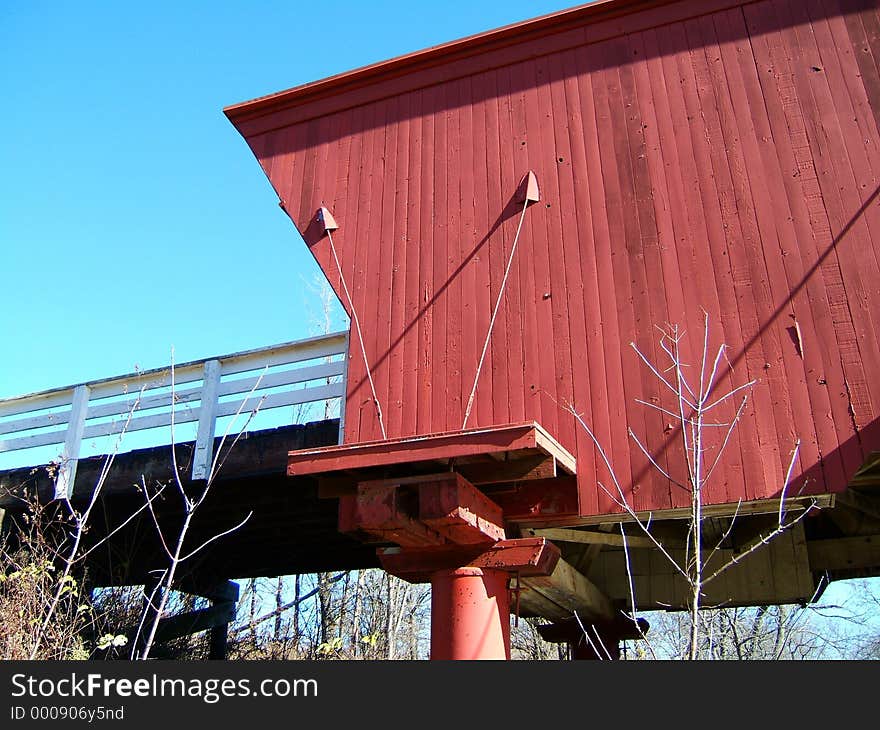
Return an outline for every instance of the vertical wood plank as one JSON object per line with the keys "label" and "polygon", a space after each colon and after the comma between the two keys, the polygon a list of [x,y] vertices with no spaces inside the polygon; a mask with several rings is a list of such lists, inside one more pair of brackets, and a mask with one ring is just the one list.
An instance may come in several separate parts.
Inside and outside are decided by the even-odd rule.
{"label": "vertical wood plank", "polygon": [[432,300],[433,315],[431,368],[432,372],[432,420],[431,425],[433,432],[445,431],[447,422],[448,352],[449,328],[447,322],[447,305],[449,298],[447,283],[447,251],[450,236],[448,206],[449,187],[447,170],[448,124],[447,104],[448,84],[433,88],[432,95],[435,110],[435,129],[433,174],[434,182],[434,230]]}
{"label": "vertical wood plank", "polygon": [[216,426],[216,415],[218,403],[218,391],[220,383],[221,369],[220,361],[210,360],[204,363],[202,384],[200,395],[199,417],[197,434],[194,449],[192,475],[192,480],[206,480],[210,477],[213,460],[213,448]]}
{"label": "vertical wood plank", "polygon": [[[449,425],[451,429],[460,428],[463,422],[484,340],[485,329],[481,329],[478,336],[478,309],[482,309],[482,298],[477,289],[477,271],[480,253],[477,249],[476,221],[475,179],[478,167],[482,167],[475,158],[472,82],[470,78],[463,78],[458,83],[460,91],[459,124],[460,149],[458,251],[457,280],[460,284],[461,337],[459,379],[459,402],[462,416]],[[478,402],[481,397],[491,397],[491,392],[485,389],[491,386],[491,379],[481,375],[468,423],[476,426],[480,423]]]}
{"label": "vertical wood plank", "polygon": [[[637,35],[632,39],[634,56],[642,60],[634,64],[634,75],[643,122],[645,154],[652,191],[654,224],[656,228],[659,261],[666,301],[666,322],[680,326],[687,333],[699,332],[698,319],[700,312],[685,303],[686,294],[694,287],[693,257],[688,243],[688,231],[683,216],[673,214],[685,211],[680,198],[680,185],[676,188],[677,177],[668,178],[668,174],[678,172],[673,126],[669,112],[662,64],[654,30]],[[665,457],[665,467],[671,478],[667,498],[670,505],[677,505],[681,497],[675,484],[687,484],[687,470],[679,448],[680,435],[675,432],[669,416],[662,419],[662,453]],[[659,406],[669,412],[676,413],[677,402],[668,389],[662,387],[657,395]],[[657,355],[663,363],[664,355]]]}
{"label": "vertical wood plank", "polygon": [[404,411],[408,408],[403,397],[405,373],[409,370],[404,355],[407,334],[405,318],[409,243],[408,208],[408,175],[410,139],[410,95],[401,95],[396,112],[393,164],[389,169],[393,171],[394,201],[390,225],[383,233],[384,244],[391,252],[389,311],[389,339],[386,346],[388,369],[388,435],[404,436]]}
{"label": "vertical wood plank", "polygon": [[[472,285],[475,297],[473,350],[475,362],[481,352],[495,302],[491,295],[491,258],[492,246],[496,238],[492,223],[502,210],[497,203],[493,211],[490,202],[490,188],[498,198],[498,183],[490,180],[490,174],[497,174],[498,166],[496,144],[488,128],[490,124],[490,110],[495,108],[489,85],[494,76],[491,72],[477,75],[471,78],[471,93],[469,98],[472,109],[467,153],[472,159],[473,188],[474,266]],[[497,341],[505,339],[497,318],[482,370],[473,412],[475,426],[493,424],[493,404],[496,399],[494,390],[496,369],[494,361]],[[466,386],[463,398],[468,399],[472,379],[466,363],[462,383]],[[494,164],[490,164],[489,159],[494,150]],[[497,121],[494,121],[496,133],[497,138]]]}
{"label": "vertical wood plank", "polygon": [[[772,73],[785,62],[773,51],[770,43],[776,36],[769,31],[757,8],[749,9],[748,18],[740,10],[727,19],[731,24],[743,23],[749,34],[745,41],[754,58],[739,63],[757,129],[761,135],[761,149],[768,175],[768,184],[773,194],[784,190],[787,206],[779,199],[772,200],[776,219],[788,209],[793,232],[789,243],[784,243],[782,253],[791,272],[792,293],[805,288],[813,311],[812,319],[817,332],[817,342],[835,342],[836,334],[829,293],[829,282],[841,278],[836,259],[820,251],[818,237],[829,231],[820,197],[810,192],[815,186],[815,170],[808,152],[802,151],[807,143],[803,120],[796,103],[788,73]],[[826,409],[814,411],[813,419],[817,426],[823,463],[836,475],[829,484],[843,484],[844,466],[838,446],[843,442],[833,424],[849,422],[845,401],[837,394],[846,393],[839,358],[828,347],[816,347],[822,358],[822,367],[811,373],[820,387],[824,386],[828,405]]]}
{"label": "vertical wood plank", "polygon": [[422,178],[420,164],[423,142],[423,117],[421,111],[421,96],[418,92],[408,95],[410,122],[406,182],[406,227],[405,231],[406,267],[401,270],[405,290],[401,342],[398,346],[402,348],[402,412],[401,435],[413,435],[417,433],[418,409],[420,404],[419,383],[421,355],[421,340],[419,328],[420,309],[420,283],[421,261],[423,248],[421,220]]}
{"label": "vertical wood plank", "polygon": [[566,286],[566,262],[562,219],[570,213],[562,199],[559,170],[564,169],[567,134],[557,132],[558,126],[566,122],[564,103],[558,107],[553,103],[564,102],[560,81],[556,79],[550,58],[546,57],[535,62],[541,80],[537,95],[539,110],[544,114],[541,125],[542,173],[545,181],[541,187],[541,197],[547,211],[547,260],[549,271],[549,288],[541,296],[551,315],[553,348],[545,357],[552,366],[550,383],[544,385],[542,406],[555,415],[552,426],[555,437],[568,449],[575,449],[573,422],[562,410],[573,398],[570,319]]}
{"label": "vertical wood plank", "polygon": [[419,248],[420,248],[418,277],[419,285],[419,320],[418,324],[419,346],[419,359],[417,365],[419,375],[417,428],[419,433],[430,433],[433,425],[434,342],[435,332],[434,276],[433,271],[436,245],[435,224],[436,176],[434,167],[435,153],[435,119],[431,109],[431,90],[420,90],[419,95],[422,112],[422,132],[420,182]]}
{"label": "vertical wood plank", "polygon": [[74,389],[66,434],[61,456],[61,461],[54,487],[54,499],[65,499],[71,497],[74,489],[77,467],[88,408],[90,393],[89,387],[81,384]]}
{"label": "vertical wood plank", "polygon": [[[532,204],[527,211],[523,232],[529,236],[516,251],[531,275],[530,288],[526,299],[528,311],[534,314],[534,327],[527,330],[525,341],[534,360],[534,380],[530,382],[527,397],[527,409],[551,434],[557,435],[556,387],[554,368],[554,354],[555,348],[548,234],[549,220],[558,214],[553,207],[559,203],[543,194],[540,202]],[[528,144],[524,147],[526,162],[520,174],[524,175],[529,170],[535,170],[539,186],[549,187],[549,174],[545,162],[553,150],[548,150],[544,132],[547,128],[546,113],[538,93],[545,88],[546,80],[545,69],[535,62],[528,64],[525,70],[528,87],[522,94],[524,107],[526,140]]]}
{"label": "vertical wood plank", "polygon": [[[606,49],[602,44],[587,47],[587,53],[577,59],[580,64],[579,86],[586,150],[586,186],[592,218],[595,259],[595,281],[592,280],[593,261],[588,248],[582,262],[588,264],[585,273],[591,281],[585,290],[592,303],[590,320],[598,332],[596,362],[603,361],[597,370],[597,375],[604,371],[604,379],[596,383],[607,395],[604,401],[607,405],[607,430],[597,430],[596,435],[609,457],[613,469],[620,484],[630,487],[633,474],[629,456],[629,443],[621,350],[622,339],[618,323],[612,248],[619,244],[619,238],[613,237],[609,215],[615,204],[609,193],[605,176],[600,131],[607,128],[607,108],[602,72]],[[603,461],[596,459],[599,468],[594,478],[589,475],[579,476],[579,490],[582,501],[588,502],[594,499],[600,512],[614,512],[620,509],[615,503],[616,494],[611,476]],[[578,454],[583,449],[595,449],[590,437],[581,429],[578,433]],[[600,424],[604,419],[604,408],[597,413]],[[591,393],[591,400],[598,396],[594,389]]]}
{"label": "vertical wood plank", "polygon": [[[514,104],[510,69],[503,68],[496,71],[498,95],[500,174],[498,182],[498,198],[506,217],[500,221],[497,237],[499,242],[494,271],[493,302],[498,296],[502,279],[512,246],[516,223],[516,207],[514,200],[519,165],[516,159],[523,141],[514,124]],[[526,420],[525,399],[526,388],[525,373],[525,353],[523,339],[524,311],[522,296],[524,277],[524,269],[521,256],[512,261],[509,279],[502,303],[501,320],[504,324],[505,341],[498,340],[502,356],[498,361],[498,375],[507,383],[508,397],[506,409],[510,422],[520,422]]]}

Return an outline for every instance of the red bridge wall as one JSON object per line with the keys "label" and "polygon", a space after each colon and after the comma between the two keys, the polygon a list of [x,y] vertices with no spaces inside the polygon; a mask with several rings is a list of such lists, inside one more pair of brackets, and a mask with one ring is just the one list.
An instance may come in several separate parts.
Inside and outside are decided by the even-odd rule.
{"label": "red bridge wall", "polygon": [[[802,440],[793,490],[824,492],[842,489],[868,451],[880,449],[877,418],[880,399],[880,198],[880,21],[876,2],[702,0],[670,3],[617,1],[569,11],[226,110],[251,147],[288,212],[346,307],[338,271],[314,212],[327,205],[340,225],[333,238],[364,334],[364,344],[390,437],[459,430],[518,220],[517,186],[528,169],[536,173],[543,199],[529,208],[468,427],[537,420],[576,456],[582,514],[617,511],[597,482],[611,486],[588,437],[564,408],[570,402],[595,431],[638,510],[685,506],[688,496],[652,469],[626,432],[629,426],[666,470],[681,477],[680,438],[665,415],[635,403],[638,398],[675,411],[674,402],[638,359],[629,342],[660,363],[657,326],[676,322],[687,332],[686,359],[696,377],[704,311],[709,315],[711,344],[729,344],[723,390],[757,378],[751,401],[705,496],[715,504],[777,495],[793,443]],[[358,342],[352,332],[345,442],[359,442],[381,438]],[[731,406],[716,413],[723,421],[734,413]]]}

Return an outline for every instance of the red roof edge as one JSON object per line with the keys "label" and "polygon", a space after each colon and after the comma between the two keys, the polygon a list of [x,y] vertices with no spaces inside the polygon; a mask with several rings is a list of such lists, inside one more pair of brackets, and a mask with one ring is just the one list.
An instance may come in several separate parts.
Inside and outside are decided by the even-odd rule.
{"label": "red roof edge", "polygon": [[597,20],[628,14],[647,7],[668,4],[671,0],[598,0],[589,4],[574,7],[505,26],[362,67],[286,90],[225,107],[222,112],[234,123],[254,118],[286,108],[297,106],[324,96],[368,85],[380,77],[384,79],[431,66],[455,58],[462,58],[478,54],[489,48],[494,48],[556,32],[570,25],[577,25],[586,19]]}

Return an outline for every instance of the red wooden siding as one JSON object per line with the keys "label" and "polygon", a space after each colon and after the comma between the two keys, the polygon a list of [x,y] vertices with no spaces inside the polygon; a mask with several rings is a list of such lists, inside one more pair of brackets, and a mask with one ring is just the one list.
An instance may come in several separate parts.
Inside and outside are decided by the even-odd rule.
{"label": "red wooden siding", "polygon": [[[638,360],[629,342],[660,363],[656,326],[676,322],[688,333],[685,354],[696,373],[704,311],[709,315],[711,342],[729,344],[726,389],[757,378],[751,402],[708,491],[709,502],[722,503],[777,495],[791,447],[802,439],[794,490],[839,491],[871,450],[880,449],[880,254],[880,16],[876,2],[849,0],[696,0],[684,2],[613,2],[572,11],[339,80],[228,109],[228,114],[252,147],[286,209],[347,307],[327,238],[314,220],[318,206],[328,206],[340,226],[333,238],[357,313],[389,438],[459,430],[518,221],[517,185],[528,170],[536,172],[543,198],[529,209],[467,427],[537,421],[577,457],[582,514],[616,511],[597,482],[611,486],[590,441],[564,407],[570,402],[597,433],[638,510],[682,507],[687,496],[653,471],[627,434],[629,426],[672,475],[682,473],[678,435],[659,412],[635,404],[640,398],[674,410],[672,401]],[[352,332],[345,442],[366,442],[381,437],[359,344]]]}

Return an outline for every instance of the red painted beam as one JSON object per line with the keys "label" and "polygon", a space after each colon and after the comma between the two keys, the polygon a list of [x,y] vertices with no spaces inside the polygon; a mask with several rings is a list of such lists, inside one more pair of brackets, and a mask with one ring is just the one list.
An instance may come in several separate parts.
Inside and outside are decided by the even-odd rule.
{"label": "red painted beam", "polygon": [[422,522],[457,544],[485,544],[504,539],[503,513],[501,508],[457,473],[451,473],[437,481],[419,484],[419,517]]}
{"label": "red painted beam", "polygon": [[525,481],[518,484],[500,489],[487,491],[488,497],[502,508],[505,522],[523,524],[553,522],[563,524],[579,516],[577,482],[575,477],[564,476],[551,479],[544,479]]}
{"label": "red painted beam", "polygon": [[341,532],[358,536],[367,536],[409,547],[450,543],[461,545],[473,544],[486,545],[505,538],[501,508],[473,486],[460,474],[450,472],[426,477],[424,481],[416,482],[406,478],[403,484],[394,480],[374,480],[358,483],[356,494],[340,497],[339,526]]}
{"label": "red painted beam", "polygon": [[381,542],[393,542],[403,546],[418,546],[442,544],[446,541],[444,537],[418,519],[417,496],[407,491],[380,486],[360,486],[357,495],[340,498],[339,523],[340,532],[357,536],[367,535]]}
{"label": "red painted beam", "polygon": [[539,426],[534,423],[523,423],[439,434],[392,439],[290,452],[288,459],[288,476],[316,474],[436,460],[448,460],[460,457],[540,448]]}
{"label": "red painted beam", "polygon": [[377,552],[382,567],[388,572],[411,582],[427,582],[438,571],[462,567],[482,568],[517,573],[524,577],[552,574],[561,554],[557,547],[544,538],[521,538],[500,541],[489,547],[448,545],[419,548],[380,548]]}

